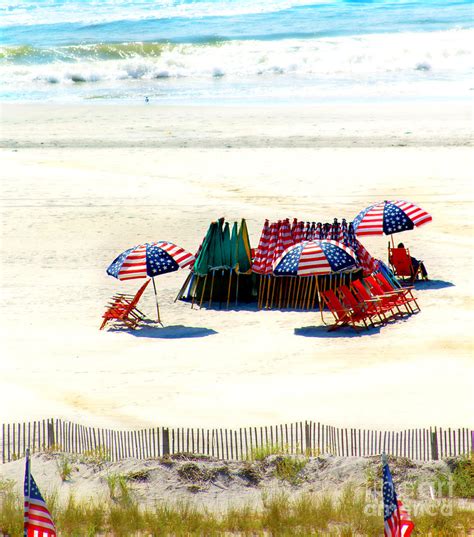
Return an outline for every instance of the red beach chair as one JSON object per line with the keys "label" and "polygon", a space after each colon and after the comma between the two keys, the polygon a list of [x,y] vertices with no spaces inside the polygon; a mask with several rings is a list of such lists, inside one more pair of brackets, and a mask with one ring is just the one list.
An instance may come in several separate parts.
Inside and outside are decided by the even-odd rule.
{"label": "red beach chair", "polygon": [[383,297],[372,295],[363,283],[359,280],[352,281],[352,286],[356,294],[361,301],[368,303],[375,302],[381,313],[386,314],[392,317],[397,314],[394,311],[395,306],[391,300],[388,300]]}
{"label": "red beach chair", "polygon": [[[365,312],[370,323],[374,327],[376,322],[383,324],[388,321],[382,308],[380,306],[380,302],[377,298],[366,302],[358,299],[351,291],[347,285],[343,285],[338,288],[338,290],[343,302],[354,311],[360,311],[361,313]],[[377,317],[377,321],[373,320]]]}
{"label": "red beach chair", "polygon": [[413,313],[420,311],[421,309],[418,304],[415,297],[412,292],[414,286],[394,287],[388,279],[381,273],[376,273],[375,277],[383,290],[387,293],[390,292],[394,292],[403,296],[408,304]]}
{"label": "red beach chair", "polygon": [[137,305],[144,291],[151,280],[147,280],[140,288],[130,301],[126,296],[116,296],[114,302],[109,304],[107,309],[103,316],[103,321],[100,327],[100,331],[105,327],[108,322],[120,322],[126,325],[128,328],[135,329],[143,319],[143,314],[137,309]]}
{"label": "red beach chair", "polygon": [[368,328],[366,321],[368,313],[360,311],[355,311],[343,305],[332,290],[328,290],[321,293],[322,298],[334,317],[336,323],[330,327],[328,331],[332,331],[343,326],[350,326],[357,331],[357,328],[361,328],[356,324],[362,322],[367,330]]}
{"label": "red beach chair", "polygon": [[[382,300],[387,302],[387,304],[392,304],[395,309],[402,315],[405,314],[410,314],[414,312],[410,307],[404,296],[398,293],[393,291],[387,292],[382,288],[374,276],[368,276],[370,277],[364,278],[364,282],[370,287],[374,295]],[[403,306],[405,310],[400,309]]]}
{"label": "red beach chair", "polygon": [[421,269],[421,262],[418,267],[415,273],[415,271],[408,248],[391,248],[389,245],[389,263],[395,275],[403,280],[408,279],[414,282]]}

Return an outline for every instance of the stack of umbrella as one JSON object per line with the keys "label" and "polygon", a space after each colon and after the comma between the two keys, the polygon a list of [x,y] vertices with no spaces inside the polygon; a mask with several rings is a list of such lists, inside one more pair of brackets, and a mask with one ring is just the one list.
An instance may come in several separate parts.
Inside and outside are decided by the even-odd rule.
{"label": "stack of umbrella", "polygon": [[[333,223],[311,222],[300,221],[295,218],[291,224],[289,219],[281,220],[270,224],[267,219],[264,224],[252,269],[258,275],[258,308],[286,307],[290,308],[311,309],[319,302],[319,289],[323,290],[341,283],[349,283],[359,268],[366,274],[372,273],[377,267],[377,261],[373,258],[356,238],[352,224],[343,219],[339,222],[335,217]],[[351,264],[337,269],[310,275],[296,272],[292,274],[284,274],[275,270],[275,265],[286,251],[298,244],[315,241],[334,241],[338,243],[336,246],[355,258],[355,266]]]}
{"label": "stack of umbrella", "polygon": [[197,302],[201,308],[204,302],[210,307],[212,303],[218,301],[220,306],[224,301],[229,306],[230,302],[247,301],[252,299],[252,268],[251,250],[246,221],[242,219],[239,227],[236,221],[232,226],[222,218],[217,221],[211,223],[205,237],[198,250],[191,274],[187,278],[176,299],[190,300],[193,304]]}

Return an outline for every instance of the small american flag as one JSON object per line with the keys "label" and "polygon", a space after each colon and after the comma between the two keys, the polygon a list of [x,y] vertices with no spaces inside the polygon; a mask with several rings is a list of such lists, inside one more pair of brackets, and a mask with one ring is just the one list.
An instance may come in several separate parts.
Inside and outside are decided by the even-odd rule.
{"label": "small american flag", "polygon": [[401,501],[397,499],[394,485],[387,461],[385,456],[383,456],[383,489],[384,511],[384,537],[409,537],[414,529],[414,525],[410,518],[408,512],[404,507]]}
{"label": "small american flag", "polygon": [[56,537],[56,529],[50,513],[30,471],[30,463],[29,450],[27,452],[24,487],[24,537]]}

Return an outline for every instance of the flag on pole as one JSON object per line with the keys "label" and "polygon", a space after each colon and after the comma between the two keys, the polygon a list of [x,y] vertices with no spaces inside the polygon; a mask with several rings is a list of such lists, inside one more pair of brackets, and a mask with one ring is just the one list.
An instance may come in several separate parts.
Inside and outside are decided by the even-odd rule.
{"label": "flag on pole", "polygon": [[384,537],[409,537],[414,529],[414,525],[410,518],[408,511],[404,507],[401,501],[397,499],[395,488],[389,468],[386,456],[382,455],[383,467],[383,490],[384,512]]}
{"label": "flag on pole", "polygon": [[31,474],[29,450],[27,450],[24,486],[24,537],[56,537],[56,529],[50,513],[35,481]]}

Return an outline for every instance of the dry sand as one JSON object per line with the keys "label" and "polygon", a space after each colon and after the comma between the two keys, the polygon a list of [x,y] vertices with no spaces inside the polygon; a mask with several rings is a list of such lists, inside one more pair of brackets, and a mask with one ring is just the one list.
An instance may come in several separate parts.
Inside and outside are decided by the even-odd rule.
{"label": "dry sand", "polygon": [[[396,429],[405,427],[474,425],[472,331],[473,234],[472,229],[472,111],[470,105],[448,102],[415,104],[258,108],[212,108],[141,106],[4,105],[2,109],[1,166],[1,295],[2,299],[0,395],[0,423],[56,416],[84,423],[129,428],[149,425],[238,427],[311,419],[337,425]],[[191,310],[190,304],[172,302],[187,274],[183,271],[160,277],[157,281],[165,329],[152,327],[133,333],[100,332],[98,328],[106,299],[117,290],[136,290],[139,283],[121,283],[107,276],[104,270],[119,252],[140,242],[165,239],[195,251],[213,218],[247,219],[252,245],[256,247],[264,218],[296,217],[307,220],[352,219],[362,208],[376,201],[393,198],[414,200],[433,214],[433,223],[399,237],[426,263],[432,282],[420,284],[417,292],[422,310],[417,316],[359,336],[346,329],[328,335],[318,314],[303,312]],[[364,240],[372,254],[386,260],[386,237]],[[153,292],[147,289],[141,309],[154,315]]]}

